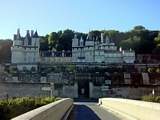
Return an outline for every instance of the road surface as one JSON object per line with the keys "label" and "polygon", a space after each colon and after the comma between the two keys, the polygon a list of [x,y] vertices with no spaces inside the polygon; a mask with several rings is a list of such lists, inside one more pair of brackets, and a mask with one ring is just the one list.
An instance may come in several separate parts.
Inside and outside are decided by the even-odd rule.
{"label": "road surface", "polygon": [[128,120],[122,116],[121,115],[109,110],[103,108],[98,105],[96,104],[98,103],[91,102],[93,103],[89,102],[75,102],[74,104],[74,108],[69,119],[70,120]]}

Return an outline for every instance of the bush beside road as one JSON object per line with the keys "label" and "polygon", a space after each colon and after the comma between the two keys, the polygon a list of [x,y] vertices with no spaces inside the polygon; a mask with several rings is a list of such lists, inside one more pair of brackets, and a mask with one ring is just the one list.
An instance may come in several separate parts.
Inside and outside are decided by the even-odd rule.
{"label": "bush beside road", "polygon": [[0,119],[4,120],[8,120],[19,115],[34,109],[42,106],[48,104],[57,100],[55,97],[23,97],[21,98],[14,98],[10,99],[0,100]]}
{"label": "bush beside road", "polygon": [[150,95],[146,96],[143,96],[141,100],[149,102],[155,102],[160,103],[160,96],[157,96]]}

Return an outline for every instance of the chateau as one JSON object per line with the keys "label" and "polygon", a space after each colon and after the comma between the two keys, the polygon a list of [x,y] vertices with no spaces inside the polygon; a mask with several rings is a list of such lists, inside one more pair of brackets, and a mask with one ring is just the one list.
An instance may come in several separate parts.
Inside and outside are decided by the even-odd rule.
{"label": "chateau", "polygon": [[19,28],[17,31],[17,34],[14,35],[13,42],[13,46],[11,48],[12,55],[11,58],[11,62],[12,64],[16,64],[18,69],[21,70],[25,70],[25,69],[29,70],[33,68],[36,69],[37,69],[37,63],[39,62],[40,58],[39,54],[40,38],[38,35],[37,30],[35,33],[32,29],[31,33],[28,29],[25,37],[21,37]]}
{"label": "chateau", "polygon": [[40,42],[40,38],[38,35],[37,30],[36,32],[27,30],[26,36],[25,37],[21,37],[19,28],[14,36],[13,45],[11,49],[12,53],[12,58],[11,62],[12,64],[16,64],[18,69],[21,70],[26,69],[31,70],[29,69],[33,68],[37,69],[37,63],[52,63],[61,62],[66,63],[64,62],[71,63],[84,63],[82,62],[89,63],[105,63],[109,64],[120,63],[134,63],[135,59],[135,52],[132,50],[124,50],[120,47],[118,51],[118,49],[114,42],[107,36],[105,36],[102,32],[101,35],[100,39],[102,40],[98,41],[98,37],[94,37],[89,33],[85,41],[81,36],[81,39],[78,39],[76,33],[72,41],[72,51],[68,57],[67,54],[69,53],[62,51],[63,52],[58,52],[58,57],[56,51],[52,51],[42,52],[39,51]]}
{"label": "chateau", "polygon": [[99,38],[92,37],[90,33],[89,33],[85,41],[82,37],[81,37],[80,41],[77,37],[77,35],[75,35],[73,40],[72,41],[72,62],[86,62],[91,63],[89,62],[104,63],[134,63],[135,59],[135,53],[134,51],[130,49],[131,50],[122,50],[122,48],[117,49],[117,47],[114,42],[112,42],[111,38],[110,40],[108,36],[104,36],[103,32],[102,34],[101,32],[101,39],[100,43],[97,39]]}
{"label": "chateau", "polygon": [[[14,36],[13,44],[11,48],[12,55],[11,64],[1,65],[0,68],[0,80],[4,83],[0,85],[0,90],[8,94],[6,95],[14,97],[19,96],[48,96],[50,95],[62,97],[81,98],[96,98],[109,96],[114,97],[120,97],[139,99],[142,95],[150,94],[153,88],[155,89],[155,93],[159,93],[160,88],[159,87],[160,83],[159,64],[149,64],[137,63],[135,59],[135,52],[132,50],[124,50],[120,47],[119,49],[112,40],[107,36],[102,33],[99,37],[93,36],[89,33],[86,39],[80,37],[75,34],[72,40],[72,52],[68,51],[58,51],[54,50],[50,51],[39,51],[40,43],[40,38],[37,32],[27,30],[26,36],[22,38],[19,28]],[[2,86],[7,86],[6,89]],[[143,63],[143,59],[141,59]]]}

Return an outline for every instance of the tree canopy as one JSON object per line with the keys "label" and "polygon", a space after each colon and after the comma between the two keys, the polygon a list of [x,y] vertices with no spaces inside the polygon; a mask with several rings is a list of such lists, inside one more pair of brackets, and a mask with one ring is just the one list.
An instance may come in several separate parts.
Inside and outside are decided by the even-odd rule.
{"label": "tree canopy", "polygon": [[[90,31],[90,34],[94,37],[99,38],[95,40],[100,40],[101,33],[102,33],[103,31],[104,35],[108,35],[111,40],[116,43],[116,44],[119,48],[120,46],[124,49],[131,49],[135,50],[136,54],[153,54],[151,53],[159,54],[160,52],[160,31],[155,31],[146,29],[144,26],[143,26],[140,25],[136,26],[132,29],[131,30],[126,32],[122,32],[117,30],[94,30]],[[75,32],[80,40],[81,35],[84,39],[85,40],[87,36],[87,33],[77,32],[73,31],[75,30],[65,29],[67,30],[61,30],[57,32],[51,32],[44,36],[41,36],[40,43],[40,51],[46,51],[50,50],[63,51],[61,50],[67,51],[71,51],[72,49],[72,40],[74,36]],[[11,57],[11,52],[10,48],[12,44],[12,40],[0,40],[0,62],[9,62]]]}
{"label": "tree canopy", "polygon": [[[136,51],[136,53],[154,53],[160,51],[160,33],[158,34],[159,31],[155,31],[147,30],[144,26],[140,25],[136,26],[131,30],[126,32],[121,32],[117,30],[94,30],[90,31],[90,34],[94,37],[99,38],[95,40],[100,40],[101,33],[102,33],[103,31],[104,35],[110,36],[109,37],[113,42],[115,42],[118,47],[120,47],[120,46],[124,49],[130,49],[130,48]],[[72,47],[72,40],[74,36],[75,31],[69,29],[62,31],[63,30],[56,32],[52,32],[44,37],[42,38],[44,39],[41,45],[41,50],[50,50],[54,49],[58,51],[63,51],[61,50],[67,51],[71,51]],[[79,39],[81,35],[84,39],[86,39],[87,35],[87,33],[76,32],[76,33]]]}

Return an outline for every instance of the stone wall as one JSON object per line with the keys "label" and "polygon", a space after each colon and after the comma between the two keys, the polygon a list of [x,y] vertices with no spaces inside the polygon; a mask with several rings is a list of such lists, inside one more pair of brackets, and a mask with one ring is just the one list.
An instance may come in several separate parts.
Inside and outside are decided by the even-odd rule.
{"label": "stone wall", "polygon": [[147,95],[151,95],[152,93],[153,88],[155,91],[155,95],[159,95],[160,91],[160,87],[158,85],[157,87],[151,86],[146,87],[148,86],[142,86],[140,87],[122,87],[114,88],[112,89],[113,93],[113,97],[120,97],[127,98],[136,99],[140,99],[142,96]]}
{"label": "stone wall", "polygon": [[77,98],[78,96],[78,86],[76,82],[73,86],[69,85],[63,86],[63,95],[64,97]]}
{"label": "stone wall", "polygon": [[0,82],[0,98],[15,97],[33,96],[50,96],[51,94],[51,89],[52,91],[52,95],[55,96],[60,97],[64,97],[77,98],[78,96],[78,88],[77,84],[71,85],[64,85],[60,88],[56,88],[55,89],[54,84],[52,88],[50,83],[28,83],[12,82],[13,83],[9,82]]}
{"label": "stone wall", "polygon": [[16,82],[14,83],[0,82],[0,98],[15,97],[31,96],[48,96],[50,95],[50,91],[45,91],[41,89],[44,87],[48,87],[51,85],[48,83],[16,83]]}
{"label": "stone wall", "polygon": [[108,89],[106,85],[104,90],[102,87],[103,86],[94,86],[91,82],[90,85],[90,98],[108,97],[120,97],[124,98],[139,99],[143,96],[146,95],[151,95],[152,93],[153,88],[155,92],[155,95],[160,95],[160,86],[138,86],[140,87],[128,86],[114,87],[114,86],[110,88],[109,87],[108,85]]}
{"label": "stone wall", "polygon": [[90,82],[89,85],[89,97],[92,98],[97,98],[102,97],[102,93],[101,88],[100,86],[94,86],[93,83]]}

